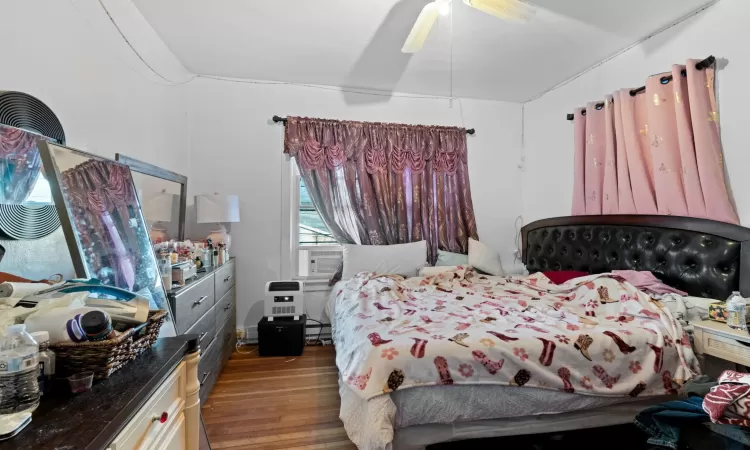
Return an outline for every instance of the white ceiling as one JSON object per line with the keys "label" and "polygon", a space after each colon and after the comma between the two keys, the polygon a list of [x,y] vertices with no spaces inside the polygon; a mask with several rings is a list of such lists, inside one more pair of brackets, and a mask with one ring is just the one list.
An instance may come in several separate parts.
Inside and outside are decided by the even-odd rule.
{"label": "white ceiling", "polygon": [[[198,74],[348,87],[441,96],[451,96],[451,17],[442,18],[421,52],[413,55],[401,54],[400,49],[415,19],[427,0],[133,0],[143,15],[187,68]],[[713,0],[531,0],[539,8],[536,18],[524,25],[504,22],[453,0],[453,96],[523,102],[708,3]]]}

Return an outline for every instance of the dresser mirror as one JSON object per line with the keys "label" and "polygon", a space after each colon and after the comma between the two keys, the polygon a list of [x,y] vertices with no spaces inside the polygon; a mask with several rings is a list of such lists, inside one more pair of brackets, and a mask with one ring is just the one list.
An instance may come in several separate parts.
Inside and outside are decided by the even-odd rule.
{"label": "dresser mirror", "polygon": [[149,228],[149,234],[153,244],[173,240],[184,241],[187,191],[187,177],[148,163],[117,153],[115,160],[130,167],[132,175],[142,207],[144,218]]}
{"label": "dresser mirror", "polygon": [[168,310],[170,316],[161,329],[161,337],[176,335],[172,313],[158,268],[157,261],[149,237],[149,231],[144,217],[130,169],[124,164],[71,148],[39,140],[39,149],[77,276],[85,278],[97,278],[104,284],[114,286],[134,292],[149,299],[151,309]]}

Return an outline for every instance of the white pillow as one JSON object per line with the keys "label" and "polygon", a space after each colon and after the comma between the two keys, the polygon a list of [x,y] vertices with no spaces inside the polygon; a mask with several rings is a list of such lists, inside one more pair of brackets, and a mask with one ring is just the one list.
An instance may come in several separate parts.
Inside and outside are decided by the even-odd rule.
{"label": "white pillow", "polygon": [[350,279],[361,272],[374,272],[384,274],[395,274],[410,277],[417,276],[420,269],[427,265],[427,244],[425,240],[413,243],[390,245],[344,245],[343,254],[343,265],[342,280]]}
{"label": "white pillow", "polygon": [[499,276],[505,275],[502,265],[501,259],[499,254],[486,245],[469,237],[469,250],[468,254],[469,260],[469,265],[477,269],[490,275]]}
{"label": "white pillow", "polygon": [[468,265],[468,255],[438,250],[438,257],[435,266],[451,266]]}
{"label": "white pillow", "polygon": [[437,275],[443,273],[449,272],[453,272],[458,270],[459,266],[436,266],[432,267],[428,266],[420,269],[419,274],[420,277],[427,277]]}

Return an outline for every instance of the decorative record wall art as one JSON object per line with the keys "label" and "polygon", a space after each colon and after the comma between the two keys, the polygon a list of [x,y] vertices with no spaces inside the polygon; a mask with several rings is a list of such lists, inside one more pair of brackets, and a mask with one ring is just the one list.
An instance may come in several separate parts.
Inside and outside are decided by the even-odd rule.
{"label": "decorative record wall art", "polygon": [[39,138],[52,142],[65,143],[65,136],[61,124],[53,112],[42,102],[34,97],[24,93],[9,91],[0,91],[0,238],[19,239],[37,239],[49,235],[61,225],[42,166],[37,144]]}

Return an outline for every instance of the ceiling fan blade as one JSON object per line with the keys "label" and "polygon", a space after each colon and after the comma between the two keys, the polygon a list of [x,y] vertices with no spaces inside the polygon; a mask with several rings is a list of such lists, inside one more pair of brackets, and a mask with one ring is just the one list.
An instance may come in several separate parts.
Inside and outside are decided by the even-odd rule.
{"label": "ceiling fan blade", "polygon": [[438,18],[439,13],[437,3],[433,1],[425,6],[420,13],[411,31],[406,40],[402,49],[402,53],[414,53],[421,50],[434,25]]}
{"label": "ceiling fan blade", "polygon": [[516,22],[525,23],[531,20],[536,15],[536,9],[530,4],[517,0],[463,0],[464,3],[474,8],[499,18],[511,22]]}

